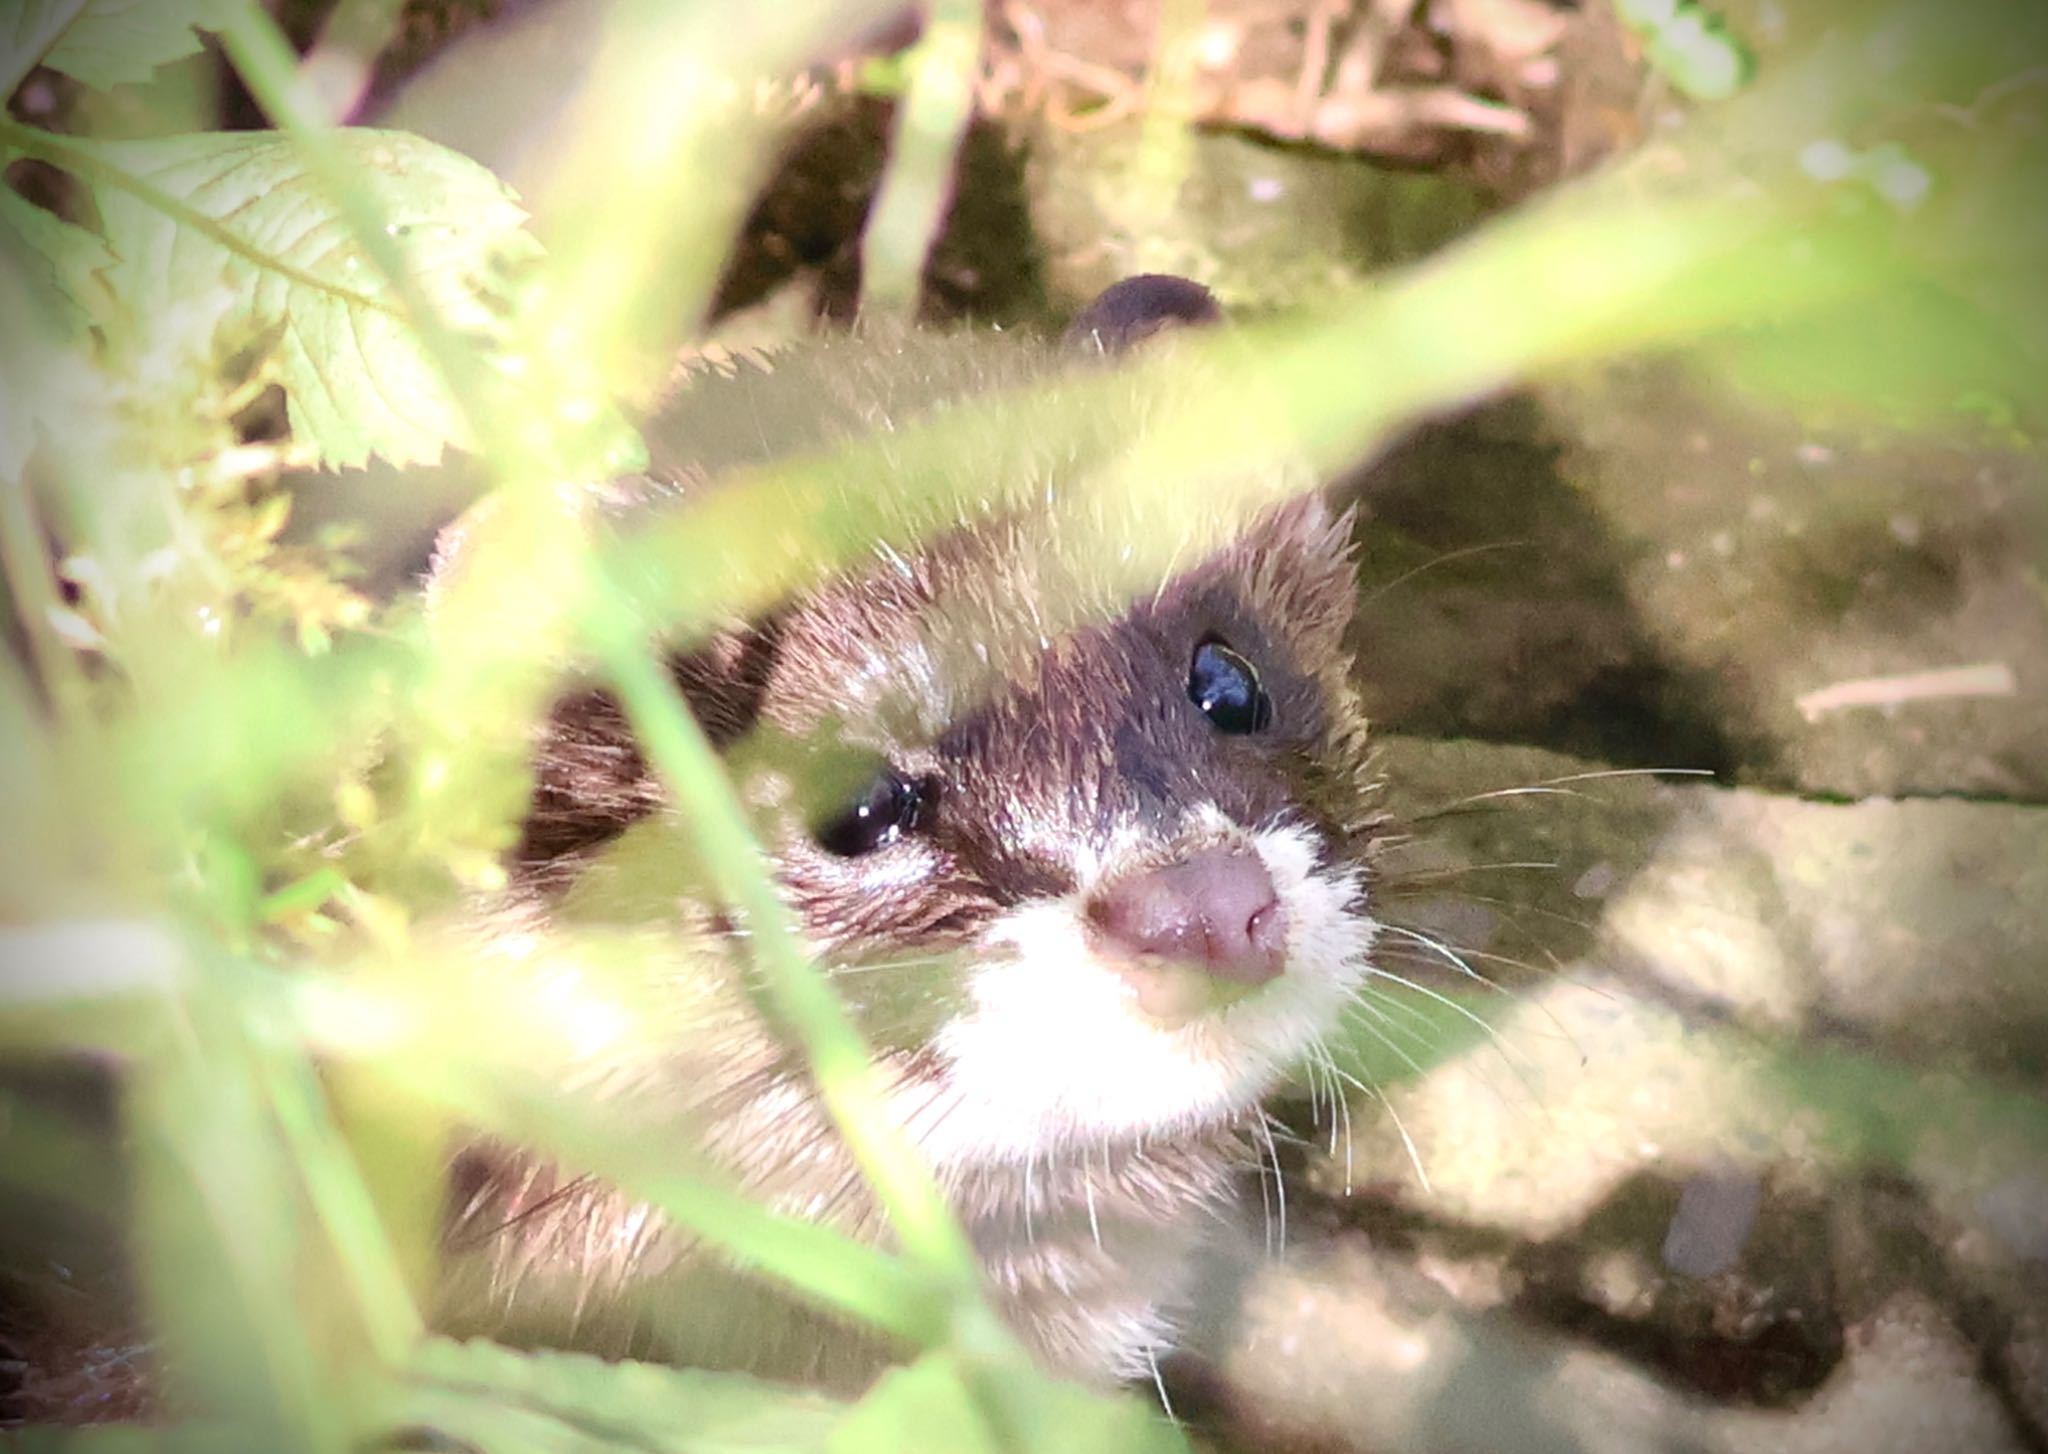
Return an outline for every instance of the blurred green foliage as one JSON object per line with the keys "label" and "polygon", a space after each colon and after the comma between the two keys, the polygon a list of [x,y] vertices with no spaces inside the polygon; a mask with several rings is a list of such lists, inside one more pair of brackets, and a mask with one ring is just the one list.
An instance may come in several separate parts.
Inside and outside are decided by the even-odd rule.
{"label": "blurred green foliage", "polygon": [[[119,1054],[147,1300],[194,1446],[335,1449],[415,1424],[494,1450],[828,1448],[1088,1448],[1178,1447],[1178,1434],[1139,1407],[1045,1384],[992,1321],[935,1187],[881,1116],[863,1048],[781,912],[709,747],[644,647],[650,620],[682,630],[767,602],[917,520],[987,504],[973,451],[1076,448],[1091,435],[1087,388],[1029,388],[861,449],[762,469],[634,557],[596,550],[557,484],[611,476],[638,455],[623,409],[693,328],[774,135],[751,78],[788,72],[888,6],[617,3],[542,192],[519,200],[474,164],[414,137],[331,130],[263,11],[239,0],[167,0],[147,11],[112,0],[33,0],[11,28],[0,90],[44,64],[92,88],[139,80],[214,33],[279,130],[113,142],[0,120],[0,155],[63,173],[62,209],[0,190],[0,541],[24,649],[0,662],[1,793],[12,832],[0,843],[0,1051],[22,1062],[64,1051]],[[1305,477],[1249,467],[1285,447],[1342,464],[1410,418],[1534,372],[1681,346],[1786,408],[1874,408],[1889,422],[2039,433],[2048,231],[2020,177],[2042,175],[2044,87],[2014,77],[2040,37],[2031,13],[1846,10],[1682,135],[1531,205],[1429,263],[1292,320],[1146,364],[1171,403],[1085,480],[1141,547],[1192,483],[1236,478],[1296,489]],[[606,1124],[604,1107],[562,1095],[547,1073],[575,1025],[535,998],[475,992],[460,953],[418,927],[493,885],[527,790],[522,744],[564,655],[599,660],[684,803],[725,894],[747,906],[772,995],[891,1211],[903,1251],[890,1258],[757,1210]],[[612,1178],[826,1304],[876,1321],[928,1355],[852,1408],[739,1379],[424,1343],[412,1290],[432,1226],[387,1204],[385,1184],[433,1181],[432,1149],[345,1123],[350,1093],[436,1126],[460,1120]],[[499,491],[487,545],[441,603],[432,639],[402,612],[379,619],[347,583],[338,540],[286,548],[281,465],[424,461],[469,443]],[[958,129],[973,15],[950,12],[909,66],[898,161],[871,243],[879,307],[904,307]],[[1687,5],[1649,19],[1682,88],[1706,96],[1733,91],[1739,51]],[[1475,1037],[1462,1002],[1413,1007],[1438,1055]],[[248,443],[237,424],[273,388],[289,410],[283,444]],[[71,1180],[45,1156],[7,1171],[45,1188]],[[75,1147],[59,1126],[15,1144]],[[1422,1069],[1405,1048],[1377,1079]]]}

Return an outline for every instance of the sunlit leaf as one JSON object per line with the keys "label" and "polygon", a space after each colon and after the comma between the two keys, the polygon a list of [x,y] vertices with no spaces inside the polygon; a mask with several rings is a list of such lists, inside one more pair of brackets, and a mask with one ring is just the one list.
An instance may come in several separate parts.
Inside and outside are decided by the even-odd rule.
{"label": "sunlit leaf", "polygon": [[227,958],[202,953],[166,1020],[176,1024],[131,1070],[125,1125],[136,1184],[136,1228],[142,1282],[171,1400],[185,1410],[237,1420],[239,1447],[337,1449],[345,1410],[325,1359],[319,1323],[332,1314],[331,1280],[296,1288],[293,1270],[311,1265],[306,1244],[311,1228],[293,1191],[294,1166],[279,1137],[249,1051],[247,1005]]}
{"label": "sunlit leaf", "polygon": [[1684,95],[1699,100],[1722,100],[1736,93],[1749,79],[1755,66],[1746,48],[1730,33],[1719,17],[1691,0],[1617,0],[1616,13],[1642,36],[1646,56]]}
{"label": "sunlit leaf", "polygon": [[81,336],[99,311],[90,305],[102,285],[98,278],[115,260],[101,238],[36,206],[12,189],[0,186],[0,254],[10,253],[29,265],[43,269],[50,295],[61,308],[59,315],[69,337]]}
{"label": "sunlit leaf", "polygon": [[[448,391],[392,289],[359,246],[288,140],[273,133],[246,133],[71,145],[95,164],[88,175],[115,260],[104,276],[125,305],[143,319],[165,316],[195,294],[226,285],[234,304],[218,326],[246,339],[276,331],[280,381],[288,397],[294,436],[330,465],[359,465],[375,454],[398,463],[433,460],[463,432]],[[536,246],[520,228],[525,214],[502,183],[465,158],[403,133],[353,130],[337,138],[429,301],[454,329],[485,333],[495,324],[489,271],[495,264],[532,255]]]}
{"label": "sunlit leaf", "polygon": [[37,62],[99,89],[146,80],[160,65],[200,53],[199,31],[220,29],[241,7],[240,0],[19,0],[9,17],[0,21],[0,75],[9,89]]}
{"label": "sunlit leaf", "polygon": [[1809,221],[1756,263],[1795,279],[1801,292],[1816,293],[1835,277],[1858,277],[1858,286],[1826,309],[1759,313],[1741,334],[1717,340],[1703,358],[1775,405],[1919,428],[1990,418],[2037,429],[2044,423],[2039,379],[2048,359],[2048,275],[2038,263],[2048,242],[2048,213],[2038,189],[2014,183],[2048,166],[2048,86],[2016,63],[2048,41],[2043,12],[2027,9],[1945,12],[1902,6],[1826,31],[1804,54],[1765,78],[1739,107],[1725,107],[1676,140],[1662,164],[1700,189],[1716,186]]}
{"label": "sunlit leaf", "polygon": [[919,1448],[944,1449],[965,1454],[1171,1454],[1188,1449],[1180,1431],[1135,1397],[1114,1397],[1049,1378],[1028,1367],[971,1370],[954,1356],[934,1355],[885,1374],[833,1432],[827,1447],[831,1454],[884,1454]]}
{"label": "sunlit leaf", "polygon": [[519,1353],[487,1343],[433,1341],[420,1350],[404,1386],[391,1399],[390,1421],[394,1427],[432,1430],[438,1437],[491,1454],[517,1449],[542,1454],[597,1454],[606,1450],[663,1450],[681,1454],[744,1454],[748,1451],[820,1450],[842,1406],[823,1396],[739,1375],[683,1370],[562,1353]]}

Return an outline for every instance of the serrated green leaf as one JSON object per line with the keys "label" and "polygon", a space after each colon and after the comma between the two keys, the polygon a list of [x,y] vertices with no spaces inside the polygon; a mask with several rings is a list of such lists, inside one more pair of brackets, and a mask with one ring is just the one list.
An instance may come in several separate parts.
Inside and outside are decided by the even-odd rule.
{"label": "serrated green leaf", "polygon": [[42,270],[39,260],[21,244],[8,245],[8,213],[0,210],[0,337],[7,341],[0,349],[0,481],[18,480],[41,434],[52,419],[64,417],[63,401],[93,386],[84,350],[65,347],[67,323],[59,291],[36,273]]}
{"label": "serrated green leaf", "polygon": [[[225,284],[233,300],[217,326],[243,340],[276,330],[278,377],[288,399],[293,435],[331,466],[359,466],[375,453],[397,464],[431,462],[462,436],[461,421],[437,369],[392,289],[354,238],[287,138],[271,133],[192,135],[151,140],[71,145],[142,186],[101,175],[89,177],[115,261],[105,274],[118,299],[138,318],[176,317],[181,304]],[[340,132],[334,140],[378,209],[426,298],[453,330],[486,331],[493,323],[485,278],[492,261],[532,255],[539,247],[521,228],[525,213],[497,177],[466,158],[406,133],[362,130]]]}
{"label": "serrated green leaf", "polygon": [[196,1422],[173,1425],[149,1424],[107,1424],[80,1426],[34,1425],[18,1430],[9,1429],[9,1454],[213,1454],[236,1447],[234,1440],[239,1431],[221,1424]]}
{"label": "serrated green leaf", "polygon": [[1004,1443],[991,1428],[955,1364],[943,1358],[927,1358],[886,1373],[833,1432],[827,1454],[873,1454],[916,1447],[944,1448],[954,1454],[1002,1454]]}
{"label": "serrated green leaf", "polygon": [[1050,1378],[1029,1366],[984,1370],[978,1377],[952,1355],[934,1354],[886,1373],[832,1431],[826,1454],[892,1454],[903,1449],[943,1449],[958,1454],[1187,1454],[1187,1443],[1176,1428],[1135,1397],[1107,1395]]}
{"label": "serrated green leaf", "polygon": [[492,1454],[516,1448],[546,1454],[600,1454],[606,1451],[662,1451],[666,1454],[758,1454],[763,1451],[821,1450],[844,1406],[822,1395],[739,1375],[599,1359],[585,1354],[514,1351],[488,1342],[455,1343],[436,1339],[421,1349],[389,1413],[399,1426],[421,1427]]}
{"label": "serrated green leaf", "polygon": [[86,7],[90,0],[20,0],[10,15],[0,22],[0,93],[10,97],[26,75],[36,66]]}
{"label": "serrated green leaf", "polygon": [[84,335],[92,322],[102,313],[106,291],[101,276],[115,259],[101,238],[35,205],[10,188],[0,187],[0,249],[13,253],[33,276],[39,272],[54,305],[55,316],[69,337],[76,339]]}
{"label": "serrated green leaf", "polygon": [[0,363],[0,486],[19,480],[33,447],[34,425],[26,401],[7,374],[13,371]]}
{"label": "serrated green leaf", "polygon": [[10,16],[0,20],[0,76],[8,93],[38,62],[98,89],[146,80],[159,66],[200,52],[199,31],[221,29],[239,8],[239,0],[16,0]]}

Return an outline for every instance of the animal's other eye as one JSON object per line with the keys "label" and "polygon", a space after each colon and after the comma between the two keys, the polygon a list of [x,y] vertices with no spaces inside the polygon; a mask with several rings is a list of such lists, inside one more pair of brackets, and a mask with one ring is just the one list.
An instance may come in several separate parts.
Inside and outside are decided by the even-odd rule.
{"label": "animal's other eye", "polygon": [[916,826],[924,805],[924,793],[885,764],[864,784],[850,804],[814,832],[815,841],[828,852],[846,858],[860,857],[887,846],[902,834]]}
{"label": "animal's other eye", "polygon": [[1271,698],[1262,687],[1252,663],[1221,641],[1210,637],[1198,645],[1192,658],[1187,687],[1189,699],[1204,713],[1218,730],[1235,736],[1256,733],[1270,725],[1273,713]]}

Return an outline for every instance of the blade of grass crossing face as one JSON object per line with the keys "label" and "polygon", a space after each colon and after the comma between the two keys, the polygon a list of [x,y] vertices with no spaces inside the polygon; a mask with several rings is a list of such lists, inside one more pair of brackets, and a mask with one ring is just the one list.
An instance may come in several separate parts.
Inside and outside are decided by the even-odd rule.
{"label": "blade of grass crossing face", "polygon": [[860,1036],[799,941],[792,916],[775,891],[760,848],[715,753],[672,681],[661,671],[639,635],[634,617],[614,603],[597,602],[599,651],[630,719],[701,843],[720,892],[744,913],[774,1009],[806,1052],[828,1108],[890,1213],[906,1252],[970,1290],[978,1278],[970,1247],[912,1146],[889,1122],[878,1071]]}

